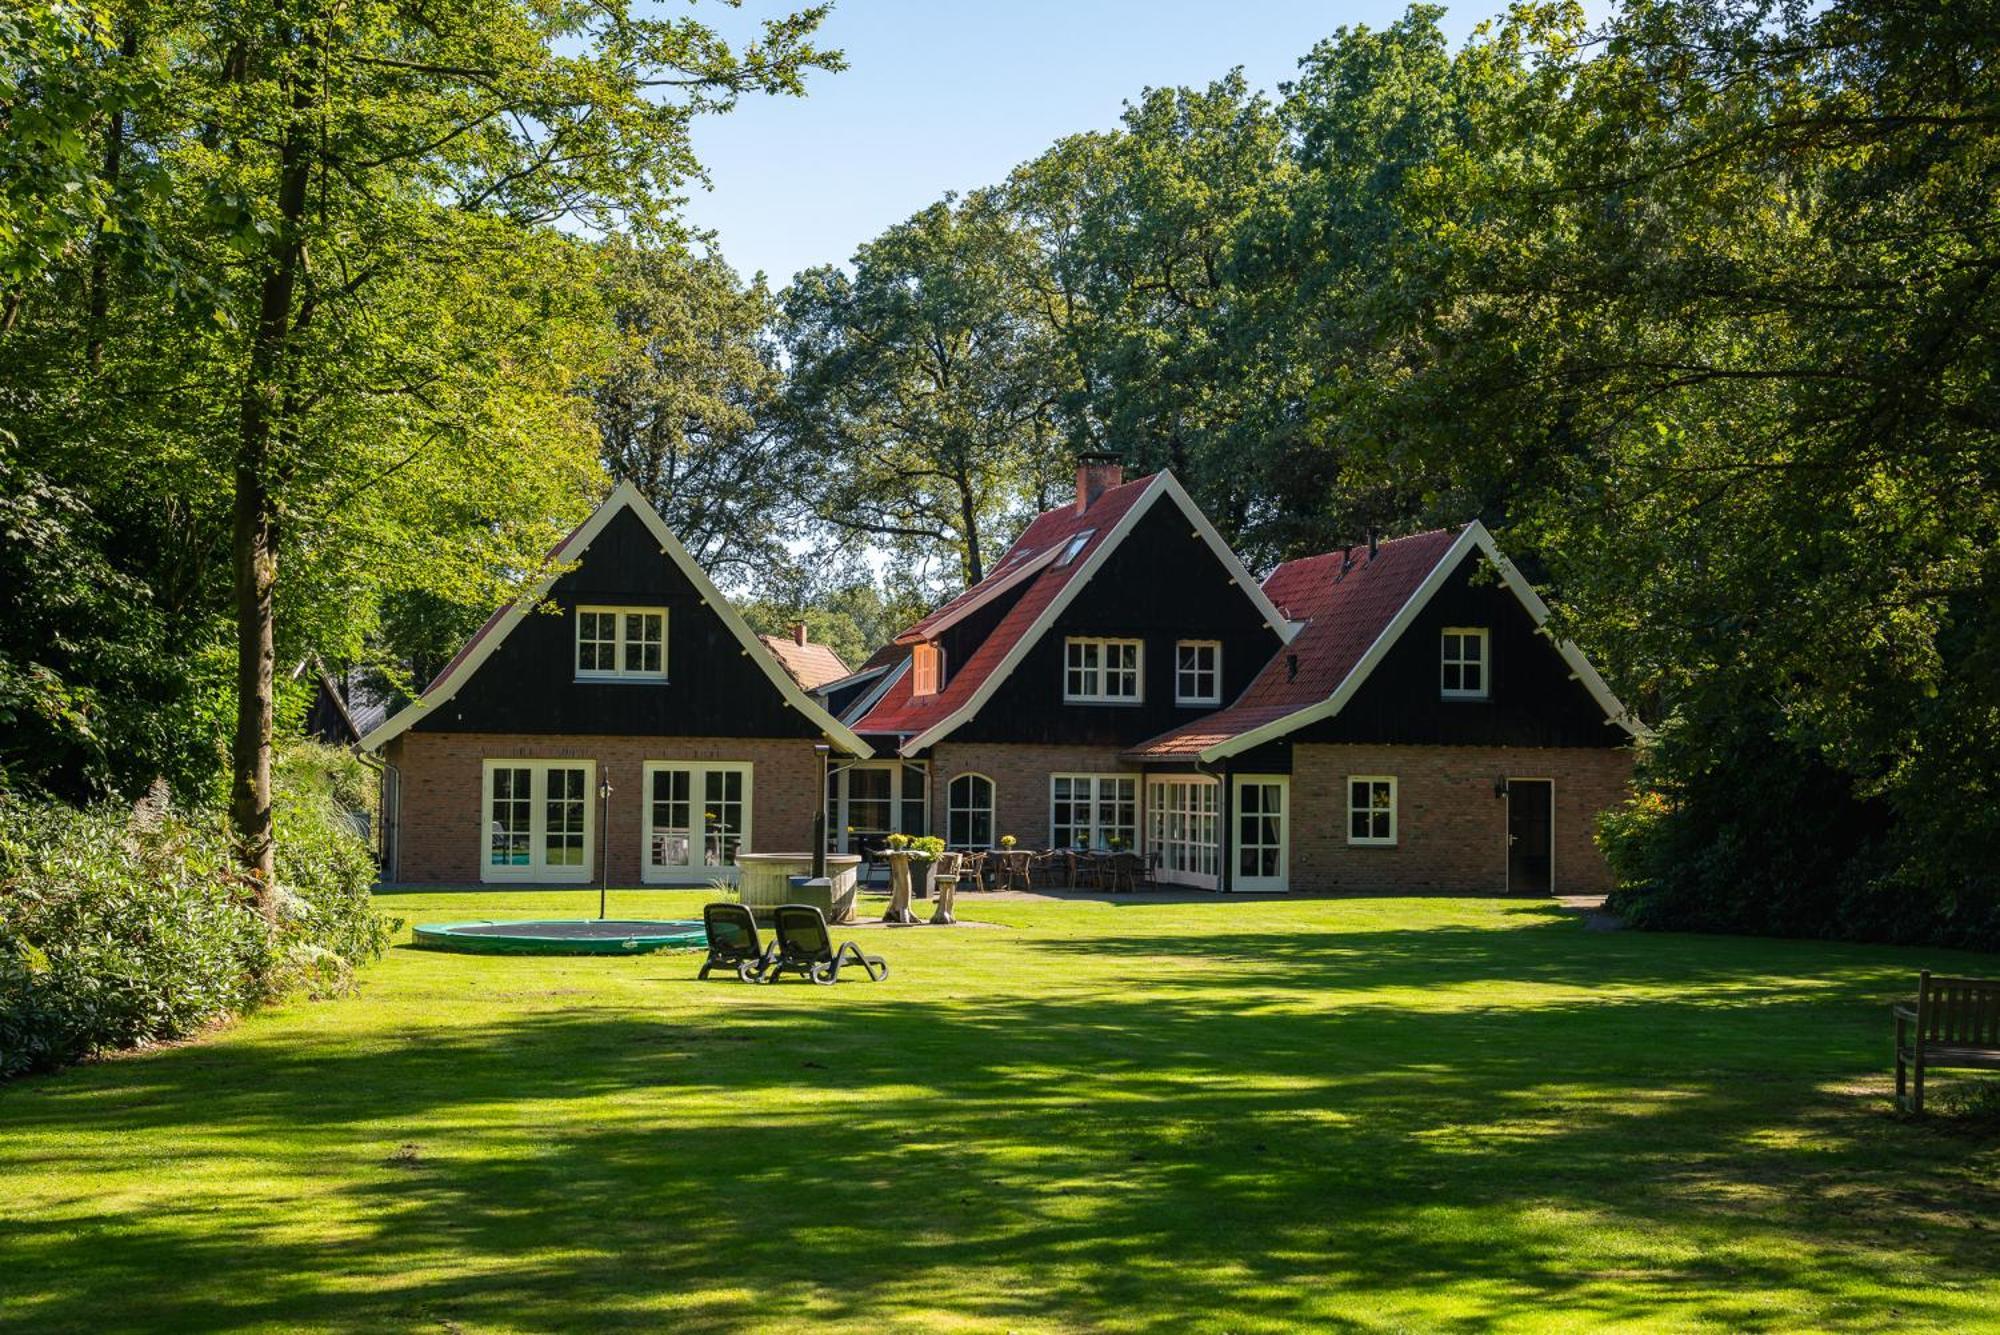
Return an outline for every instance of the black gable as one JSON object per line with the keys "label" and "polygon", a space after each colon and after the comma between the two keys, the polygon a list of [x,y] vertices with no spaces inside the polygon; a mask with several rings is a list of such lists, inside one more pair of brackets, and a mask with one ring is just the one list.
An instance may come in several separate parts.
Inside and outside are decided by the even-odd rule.
{"label": "black gable", "polygon": [[[1610,721],[1582,681],[1572,679],[1570,668],[1521,602],[1485,565],[1482,555],[1468,554],[1336,717],[1302,727],[1290,737],[1293,742],[1400,743],[1613,748],[1630,742],[1626,730]],[[1487,627],[1489,634],[1491,683],[1487,700],[1448,700],[1440,696],[1440,642],[1445,627]]]}
{"label": "black gable", "polygon": [[[819,729],[786,699],[672,558],[663,553],[651,530],[630,508],[620,508],[583,554],[575,568],[557,580],[541,607],[528,614],[453,696],[413,725],[413,731],[675,736],[818,737]],[[576,607],[581,604],[633,605],[667,608],[667,681],[575,681]]]}
{"label": "black gable", "polygon": [[[1232,573],[1170,497],[1162,497],[1137,523],[974,717],[951,734],[953,742],[1048,742],[1129,746],[1212,711],[1216,705],[1178,706],[1174,703],[1174,646],[1180,638],[1222,642],[1222,701],[1233,699],[1280,646],[1281,640],[1244,589],[1232,583]],[[1065,636],[1143,638],[1143,704],[1065,704],[1062,697]]]}

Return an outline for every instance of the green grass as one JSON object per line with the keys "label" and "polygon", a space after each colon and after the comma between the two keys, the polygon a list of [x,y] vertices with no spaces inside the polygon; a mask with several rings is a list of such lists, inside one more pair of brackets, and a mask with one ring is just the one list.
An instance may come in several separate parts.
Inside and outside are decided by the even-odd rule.
{"label": "green grass", "polygon": [[[725,1329],[828,1322],[859,1329],[1966,1330],[2000,1325],[2000,1134],[1971,1119],[1900,1120],[1888,1108],[1889,999],[1909,991],[1918,967],[2000,973],[1996,958],[1810,943],[1593,932],[1552,906],[1472,899],[1001,905],[966,896],[964,911],[1003,930],[868,932],[894,966],[885,984],[697,984],[689,955],[594,959],[468,957],[395,949],[346,1000],[288,1005],[201,1042],[0,1087],[0,1323],[27,1329]],[[576,894],[385,897],[385,910],[424,921],[594,911]],[[703,895],[615,893],[613,913],[687,916]]]}

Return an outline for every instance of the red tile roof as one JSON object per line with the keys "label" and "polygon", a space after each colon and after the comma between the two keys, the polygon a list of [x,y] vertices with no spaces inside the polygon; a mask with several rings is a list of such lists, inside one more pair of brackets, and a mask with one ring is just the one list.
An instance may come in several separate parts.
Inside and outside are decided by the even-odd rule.
{"label": "red tile roof", "polygon": [[1288,618],[1307,621],[1289,645],[1279,650],[1232,705],[1135,746],[1124,754],[1140,760],[1184,759],[1329,698],[1456,541],[1457,531],[1440,530],[1383,542],[1371,560],[1365,547],[1331,552],[1283,564],[1264,581],[1263,590]]}
{"label": "red tile roof", "polygon": [[1021,563],[1030,562],[1088,530],[1092,536],[1069,563],[1043,565],[1038,572],[1021,580],[1015,601],[969,659],[951,670],[944,691],[925,697],[913,697],[911,674],[907,674],[852,727],[859,733],[913,735],[937,725],[970,700],[1073,579],[1116,526],[1162,475],[1152,474],[1106,490],[1081,514],[1072,503],[1043,513],[1033,520],[986,578],[911,627],[898,641],[917,636],[955,611],[992,594],[995,585],[1016,580]]}
{"label": "red tile roof", "polygon": [[802,688],[809,690],[850,675],[847,666],[829,646],[812,642],[801,644],[790,636],[760,634],[758,638],[773,654],[784,669]]}

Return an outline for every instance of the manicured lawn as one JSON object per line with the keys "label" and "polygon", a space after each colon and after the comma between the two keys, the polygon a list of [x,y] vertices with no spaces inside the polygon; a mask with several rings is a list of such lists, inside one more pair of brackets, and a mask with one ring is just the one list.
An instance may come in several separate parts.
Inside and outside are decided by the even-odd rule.
{"label": "manicured lawn", "polygon": [[[1551,906],[1472,900],[1076,904],[967,901],[966,914],[1005,928],[868,933],[895,966],[886,984],[696,984],[688,955],[599,960],[475,958],[396,949],[347,1000],[285,1007],[200,1043],[0,1087],[0,1323],[27,1329],[718,1329],[824,1321],[864,1329],[1963,1330],[2000,1325],[2000,1136],[1949,1120],[1913,1127],[1887,1110],[1888,1003],[1921,967],[2000,974],[2000,959],[1891,949],[1595,932]],[[594,895],[385,897],[385,910],[424,921],[595,911]],[[615,914],[688,915],[703,895],[615,894]]]}

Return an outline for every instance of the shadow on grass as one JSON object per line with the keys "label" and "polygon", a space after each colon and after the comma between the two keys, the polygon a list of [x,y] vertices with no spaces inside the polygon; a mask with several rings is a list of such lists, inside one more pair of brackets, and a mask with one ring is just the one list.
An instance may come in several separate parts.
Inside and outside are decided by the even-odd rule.
{"label": "shadow on grass", "polygon": [[[1890,1292],[1905,1322],[1953,1320],[1944,1286],[1991,1281],[2000,1192],[1966,1171],[1968,1153],[1876,1115],[1881,1052],[1857,1016],[1893,971],[1858,966],[1777,982],[1654,954],[1553,919],[1514,930],[1252,933],[1123,939],[1021,938],[1019,988],[927,999],[917,990],[674,988],[685,1021],[609,1007],[504,1017],[479,1030],[422,1027],[397,1046],[320,1047],[306,1036],[163,1053],[119,1070],[116,1096],[48,1081],[0,1098],[0,1128],[136,1136],[210,1159],[240,1156],[252,1180],[275,1155],[311,1183],[320,1229],[219,1197],[148,1215],[78,1196],[55,1229],[0,1224],[0,1272],[14,1276],[20,1317],[37,1329],[450,1324],[551,1329],[631,1324],[701,1330],[790,1320],[913,1321],[936,1309],[989,1322],[1176,1327],[1204,1314],[1230,1329],[1374,1329],[1400,1303],[1426,1328],[1480,1330],[1540,1305],[1591,1324],[1624,1325],[1663,1313],[1740,1330],[1796,1323],[1874,1325]],[[1393,999],[1418,985],[1447,1003],[1421,1010]],[[1085,954],[1111,966],[1079,977]]]}

